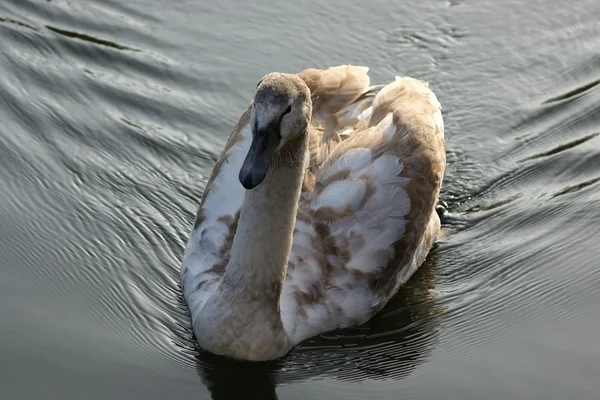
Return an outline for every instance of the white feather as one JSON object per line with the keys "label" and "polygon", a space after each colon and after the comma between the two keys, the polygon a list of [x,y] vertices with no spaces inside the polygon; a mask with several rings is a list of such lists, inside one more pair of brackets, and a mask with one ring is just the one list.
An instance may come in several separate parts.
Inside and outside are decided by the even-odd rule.
{"label": "white feather", "polygon": [[372,153],[371,149],[363,148],[356,149],[352,149],[340,157],[333,165],[326,169],[321,171],[321,179],[325,180],[330,177],[341,171],[349,168],[352,175],[357,175],[369,166],[372,160]]}
{"label": "white feather", "polygon": [[377,127],[381,129],[384,133],[384,139],[386,140],[390,140],[395,133],[396,131],[396,126],[393,122],[393,115],[392,113],[388,113],[377,125]]}
{"label": "white feather", "polygon": [[236,214],[241,207],[244,196],[244,190],[238,179],[238,174],[246,154],[250,146],[252,135],[250,126],[246,125],[240,132],[242,139],[228,150],[226,154],[228,161],[222,164],[218,174],[214,180],[203,205],[204,219],[202,223],[192,230],[182,258],[182,270],[183,292],[193,313],[198,313],[208,299],[216,289],[221,277],[215,273],[205,273],[220,261],[219,249],[224,245],[230,229],[223,223],[218,221],[219,217]]}
{"label": "white feather", "polygon": [[370,118],[370,117],[372,113],[373,107],[371,106],[361,112],[357,115],[356,116],[359,120],[364,121]]}
{"label": "white feather", "polygon": [[311,204],[311,209],[316,210],[322,207],[330,207],[336,211],[341,212],[349,205],[356,207],[360,201],[364,198],[367,189],[364,181],[360,180],[339,180],[341,181],[336,181],[326,187],[322,193]]}

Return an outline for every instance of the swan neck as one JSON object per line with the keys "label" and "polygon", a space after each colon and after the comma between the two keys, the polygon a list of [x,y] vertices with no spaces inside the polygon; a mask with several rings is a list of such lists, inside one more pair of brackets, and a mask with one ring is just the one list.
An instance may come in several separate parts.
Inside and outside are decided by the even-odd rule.
{"label": "swan neck", "polygon": [[222,283],[227,289],[240,291],[239,296],[248,301],[263,303],[264,307],[275,308],[279,313],[279,299],[287,270],[287,264],[293,241],[293,233],[304,172],[304,163],[308,148],[307,134],[288,142],[275,154],[264,181],[254,189],[246,191],[237,230],[232,244],[231,255]]}

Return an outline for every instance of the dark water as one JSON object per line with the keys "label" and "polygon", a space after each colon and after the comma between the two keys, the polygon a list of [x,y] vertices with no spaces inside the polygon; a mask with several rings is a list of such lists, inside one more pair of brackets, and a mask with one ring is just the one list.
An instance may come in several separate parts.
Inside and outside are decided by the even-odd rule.
{"label": "dark water", "polygon": [[[600,390],[600,263],[600,21],[600,4],[597,0],[559,1],[342,1],[247,2],[228,0],[224,2],[148,0],[3,0],[0,4],[0,391],[1,399],[105,399],[228,398],[303,399],[596,399]],[[363,327],[325,336],[303,345],[284,361],[258,366],[231,364],[197,351],[179,286],[179,261],[204,184],[229,131],[245,107],[260,76],[271,71],[295,71],[344,63],[370,65],[372,80],[383,83],[399,73],[428,80],[443,104],[448,148],[448,165],[442,197],[449,211],[444,222],[452,237],[434,250],[424,266],[379,317]]]}

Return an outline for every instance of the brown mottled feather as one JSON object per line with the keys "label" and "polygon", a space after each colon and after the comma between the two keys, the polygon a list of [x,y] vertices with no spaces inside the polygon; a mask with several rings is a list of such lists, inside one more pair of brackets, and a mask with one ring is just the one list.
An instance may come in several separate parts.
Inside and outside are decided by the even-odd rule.
{"label": "brown mottled feather", "polygon": [[299,77],[304,80],[311,92],[311,99],[313,103],[313,117],[309,134],[309,146],[310,156],[309,169],[304,179],[303,191],[313,190],[315,181],[315,174],[319,166],[323,163],[330,153],[343,139],[336,132],[340,128],[340,124],[347,125],[357,122],[357,119],[345,119],[340,122],[338,112],[372,94],[367,67],[344,65],[322,70],[311,68],[298,73]]}
{"label": "brown mottled feather", "polygon": [[[436,241],[439,228],[439,219],[435,211],[446,163],[445,144],[442,131],[443,127],[433,123],[435,114],[440,112],[439,103],[431,99],[425,82],[410,78],[402,78],[385,88],[379,94],[367,127],[362,130],[356,129],[353,135],[333,149],[322,168],[332,165],[352,148],[373,148],[374,158],[380,154],[391,154],[397,156],[404,167],[400,175],[409,179],[406,189],[411,202],[411,210],[406,218],[407,222],[404,235],[395,244],[395,256],[379,274],[370,277],[371,289],[377,292],[393,294],[397,284],[403,277],[399,275],[403,266],[408,264],[419,246],[423,244],[428,250]],[[383,141],[383,132],[375,127],[389,113],[393,113],[393,121],[396,129],[391,141]],[[434,227],[437,219],[437,229],[430,229],[430,219]]]}

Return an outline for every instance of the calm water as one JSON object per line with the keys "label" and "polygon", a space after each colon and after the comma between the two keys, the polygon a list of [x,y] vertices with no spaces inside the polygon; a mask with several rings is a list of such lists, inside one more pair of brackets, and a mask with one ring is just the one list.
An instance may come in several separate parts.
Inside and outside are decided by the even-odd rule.
{"label": "calm water", "polygon": [[[148,0],[1,0],[0,9],[0,389],[1,399],[210,399],[238,399],[237,389],[252,399],[597,399],[600,391],[600,268],[600,29],[598,1],[397,1],[313,0],[249,2],[227,0],[223,2]],[[303,345],[285,360],[259,367],[226,362],[197,351],[179,286],[179,261],[204,184],[230,130],[251,97],[258,79],[269,71],[295,71],[345,63],[370,65],[373,81],[384,82],[399,74],[427,79],[444,106],[449,163],[441,198],[448,208],[444,226],[452,236],[434,250],[425,265],[378,318],[363,327],[324,336]]]}

